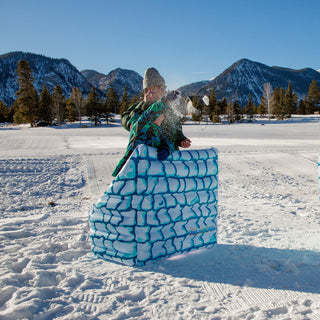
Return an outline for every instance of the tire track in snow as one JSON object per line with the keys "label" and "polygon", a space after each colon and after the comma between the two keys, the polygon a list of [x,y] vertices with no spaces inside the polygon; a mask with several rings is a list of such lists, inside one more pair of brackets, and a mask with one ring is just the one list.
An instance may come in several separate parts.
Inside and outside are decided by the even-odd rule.
{"label": "tire track in snow", "polygon": [[[256,312],[261,311],[270,316],[275,315],[289,315],[292,308],[300,309],[305,308],[305,313],[311,313],[312,305],[320,303],[320,297],[316,294],[309,295],[313,302],[311,305],[310,299],[306,299],[306,292],[298,292],[290,290],[256,288],[250,287],[240,287],[219,283],[214,283],[206,282],[202,285],[211,300],[215,302],[220,301],[223,305],[230,313],[235,314],[245,312],[250,309]],[[312,312],[312,317],[304,319],[309,319],[320,320],[320,313],[316,312]]]}
{"label": "tire track in snow", "polygon": [[112,182],[113,176],[112,178],[112,173],[117,164],[121,157],[117,153],[116,155],[110,154],[103,155],[87,156],[86,155],[85,160],[87,171],[88,186],[90,191],[91,196],[96,198],[102,196],[108,186]]}

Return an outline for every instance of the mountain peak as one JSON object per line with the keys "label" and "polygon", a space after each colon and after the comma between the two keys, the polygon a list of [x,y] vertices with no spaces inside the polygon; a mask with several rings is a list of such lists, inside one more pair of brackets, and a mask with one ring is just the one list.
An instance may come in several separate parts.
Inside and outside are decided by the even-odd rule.
{"label": "mountain peak", "polygon": [[[28,61],[32,70],[35,79],[34,84],[39,93],[45,84],[51,93],[55,86],[59,85],[62,89],[66,97],[69,97],[72,87],[78,87],[85,96],[91,89],[92,85],[97,88],[97,91],[100,96],[105,95],[111,86],[117,93],[120,99],[126,86],[129,97],[141,94],[143,78],[136,72],[132,70],[117,68],[108,73],[107,75],[90,69],[84,70],[80,72],[66,59],[62,59],[50,58],[43,55],[19,51],[15,51],[0,55],[0,68],[1,72],[0,83],[0,99],[9,105],[16,99],[15,92],[19,91],[16,71],[19,60],[24,60]],[[202,81],[186,85],[180,88],[183,96],[194,95],[202,96],[210,94],[212,88],[214,89],[218,100],[220,100],[225,97],[229,101],[237,99],[241,106],[247,105],[249,93],[254,103],[258,105],[263,94],[263,87],[266,82],[270,83],[273,88],[278,87],[287,88],[289,81],[291,82],[292,89],[301,98],[308,93],[310,84],[314,78],[320,85],[320,70],[315,70],[310,68],[306,68],[298,70],[277,66],[271,67],[259,62],[252,61],[246,58],[242,58],[234,63],[222,73],[213,79],[206,81]]]}
{"label": "mountain peak", "polygon": [[254,63],[254,62],[246,58],[243,58],[239,60],[235,63],[237,64],[238,62],[238,64],[247,63]]}
{"label": "mountain peak", "polygon": [[237,99],[241,106],[245,106],[247,104],[249,95],[250,94],[253,102],[257,105],[259,104],[263,93],[264,84],[268,82],[273,88],[278,87],[287,88],[290,81],[292,88],[300,98],[307,94],[311,82],[314,79],[320,83],[320,73],[314,70],[315,69],[308,68],[297,70],[281,67],[271,67],[261,63],[252,61],[248,59],[241,59],[233,64],[221,74],[201,88],[197,93],[200,96],[209,95],[213,87],[215,91],[217,98],[221,100],[224,96],[229,102]]}
{"label": "mountain peak", "polygon": [[81,72],[66,59],[59,59],[47,57],[43,55],[19,51],[15,51],[4,54],[0,56],[0,68],[1,72],[0,83],[0,101],[4,101],[7,105],[11,105],[16,98],[15,94],[18,90],[18,76],[16,72],[18,63],[21,60],[28,61],[33,73],[34,81],[34,85],[39,93],[45,84],[51,93],[56,85],[60,86],[65,96],[68,98],[73,87],[78,87],[85,97],[91,89],[92,85],[97,88],[98,95],[102,97],[110,87],[113,87],[119,96],[122,97],[124,86],[126,86],[129,97],[135,95],[139,95],[142,89],[142,77],[134,71],[118,68],[112,71],[107,75],[98,72],[94,70],[85,70]]}
{"label": "mountain peak", "polygon": [[129,97],[133,97],[135,95],[139,96],[139,95],[142,90],[142,86],[143,78],[136,72],[128,69],[116,68],[110,72],[106,75],[93,70],[85,70],[81,72],[91,84],[98,88],[105,93],[112,87],[117,93],[120,98],[123,94],[124,88],[126,86]]}
{"label": "mountain peak", "polygon": [[76,69],[70,62],[70,61],[64,58],[54,58],[45,56],[45,55],[27,52],[19,51],[15,51],[0,55],[0,60],[3,59],[9,58],[21,60],[25,60],[30,62],[30,60],[39,59],[41,58],[46,60],[50,60],[56,62],[62,62],[67,64],[71,66]]}
{"label": "mountain peak", "polygon": [[66,59],[56,59],[37,54],[18,51],[15,52],[11,52],[0,56],[0,68],[1,72],[0,87],[0,100],[4,100],[7,105],[11,105],[16,98],[15,94],[18,90],[18,76],[16,73],[18,62],[22,60],[28,61],[33,73],[34,81],[34,85],[38,92],[40,92],[45,84],[51,93],[56,85],[60,86],[65,96],[69,97],[72,87],[78,87],[85,96],[90,91],[91,86],[81,73]]}

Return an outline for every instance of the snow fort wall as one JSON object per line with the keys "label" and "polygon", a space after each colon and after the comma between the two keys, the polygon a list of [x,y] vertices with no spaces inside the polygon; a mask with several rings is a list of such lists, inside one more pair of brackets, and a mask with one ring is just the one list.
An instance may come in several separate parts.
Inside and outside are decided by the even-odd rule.
{"label": "snow fort wall", "polygon": [[143,265],[148,262],[206,247],[212,247],[216,242],[216,225],[218,194],[218,158],[217,151],[213,148],[209,149],[176,151],[164,161],[158,161],[156,149],[145,145],[139,145],[135,150],[125,165],[100,199],[94,206],[89,216],[91,245],[93,253],[99,257],[132,266],[137,265]]}

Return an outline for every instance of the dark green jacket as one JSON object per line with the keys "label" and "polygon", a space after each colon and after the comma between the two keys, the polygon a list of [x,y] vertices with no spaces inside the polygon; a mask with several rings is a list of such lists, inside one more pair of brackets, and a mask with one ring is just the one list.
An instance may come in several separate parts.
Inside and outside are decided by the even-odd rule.
{"label": "dark green jacket", "polygon": [[161,127],[155,124],[154,121],[170,107],[166,106],[159,100],[155,102],[146,110],[142,114],[135,122],[130,124],[131,125],[129,141],[126,152],[124,156],[120,161],[111,175],[115,176],[119,173],[123,166],[131,155],[135,148],[140,144],[145,144],[157,148],[158,150],[163,148],[168,150],[169,154],[175,151],[175,148],[173,144],[166,136],[163,131]]}
{"label": "dark green jacket", "polygon": [[[168,107],[165,113],[165,118],[161,125],[163,132],[169,140],[174,144],[175,150],[179,150],[182,141],[186,139],[182,131],[182,127],[181,123],[180,118],[174,111],[171,107]],[[137,121],[144,111],[148,109],[154,102],[145,102],[144,101],[131,105],[128,110],[123,113],[121,117],[121,123],[124,128],[128,131],[130,131],[134,123]]]}

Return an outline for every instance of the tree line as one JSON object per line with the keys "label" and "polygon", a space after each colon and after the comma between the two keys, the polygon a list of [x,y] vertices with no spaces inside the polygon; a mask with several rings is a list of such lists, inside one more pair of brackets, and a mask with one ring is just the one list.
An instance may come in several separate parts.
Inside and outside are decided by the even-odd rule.
{"label": "tree line", "polygon": [[[112,114],[122,114],[131,105],[141,99],[143,93],[130,99],[125,86],[121,99],[112,87],[108,90],[104,98],[99,98],[98,94],[93,86],[85,99],[79,88],[73,87],[69,98],[65,98],[61,86],[55,85],[52,95],[45,85],[39,94],[33,84],[32,71],[27,61],[19,60],[17,69],[19,89],[16,93],[17,98],[12,106],[8,108],[3,101],[0,101],[0,122],[30,123],[34,127],[39,121],[49,125],[56,124],[60,125],[65,121],[73,122],[80,121],[83,116],[88,116],[95,126],[99,125],[100,121],[105,121],[108,125],[112,119]],[[245,118],[251,121],[256,114],[282,120],[289,117],[293,114],[312,114],[320,111],[320,89],[315,79],[310,83],[308,94],[303,99],[299,99],[296,93],[292,90],[290,81],[286,89],[277,87],[273,89],[269,83],[264,83],[263,94],[260,104],[257,106],[253,103],[250,93],[246,104],[242,109],[237,99],[228,102],[226,98],[218,100],[213,88],[206,102],[197,95],[193,97],[192,104],[196,111],[192,113],[192,120],[201,121],[205,117],[215,123],[221,122],[224,117],[230,123],[241,121]]]}
{"label": "tree line", "polygon": [[272,90],[271,83],[265,83],[263,93],[260,104],[257,107],[252,100],[251,94],[249,94],[247,103],[242,109],[237,99],[228,102],[226,98],[224,98],[218,102],[214,89],[211,89],[211,93],[208,97],[208,103],[204,103],[198,96],[193,97],[192,101],[193,107],[197,110],[192,115],[193,120],[198,121],[202,120],[205,116],[215,123],[221,122],[222,118],[225,117],[229,123],[232,123],[243,120],[245,116],[250,121],[252,121],[253,117],[258,114],[262,116],[268,116],[268,118],[274,118],[281,120],[289,118],[294,114],[306,115],[309,114],[320,113],[320,89],[316,80],[312,80],[309,87],[308,94],[304,96],[304,98],[299,100],[298,96],[292,89],[290,81],[286,89],[277,87]]}
{"label": "tree line", "polygon": [[98,94],[93,86],[85,99],[79,88],[73,87],[69,98],[66,98],[60,86],[56,85],[51,95],[45,84],[39,94],[33,84],[34,80],[30,66],[28,61],[20,60],[17,67],[18,81],[19,88],[16,94],[17,98],[9,109],[3,101],[0,101],[0,122],[28,123],[33,127],[41,122],[45,125],[50,125],[55,124],[60,125],[65,121],[73,122],[80,121],[83,116],[88,116],[96,126],[104,119],[108,125],[112,119],[112,114],[117,113],[121,114],[132,104],[140,100],[136,95],[130,99],[125,86],[121,99],[112,87],[108,90],[104,98],[99,98]]}

